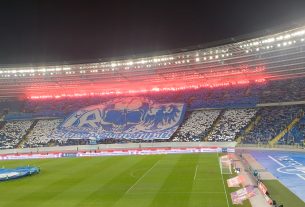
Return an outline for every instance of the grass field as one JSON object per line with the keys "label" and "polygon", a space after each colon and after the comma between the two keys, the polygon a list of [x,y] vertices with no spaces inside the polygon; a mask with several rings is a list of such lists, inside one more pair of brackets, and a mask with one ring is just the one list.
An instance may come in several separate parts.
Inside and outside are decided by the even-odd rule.
{"label": "grass field", "polygon": [[[11,167],[15,167],[25,165],[32,165],[41,167],[41,173],[37,175],[17,180],[9,181],[0,183],[0,207],[93,207],[99,206],[104,207],[223,207],[232,206],[228,187],[224,187],[228,176],[221,177],[218,159],[218,154],[181,154],[179,155],[124,156],[85,158],[69,158],[36,160],[4,161],[0,162],[0,166]],[[249,203],[245,203],[244,207],[250,207]]]}
{"label": "grass field", "polygon": [[264,183],[267,187],[273,199],[277,201],[278,204],[282,204],[285,206],[301,207],[305,207],[305,206],[304,202],[288,189],[277,180],[264,180]]}

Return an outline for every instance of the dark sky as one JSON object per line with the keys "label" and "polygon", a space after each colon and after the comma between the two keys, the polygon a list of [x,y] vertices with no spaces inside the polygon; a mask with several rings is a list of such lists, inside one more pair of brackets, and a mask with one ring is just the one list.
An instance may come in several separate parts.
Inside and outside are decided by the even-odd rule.
{"label": "dark sky", "polygon": [[134,55],[190,46],[266,29],[288,23],[305,19],[305,0],[296,1],[292,0],[266,0],[262,1],[256,0],[193,1],[189,0],[137,1],[118,1],[114,0],[100,1],[87,0],[81,1],[74,0],[68,1],[53,1],[1,0],[0,5],[0,64],[59,62]]}

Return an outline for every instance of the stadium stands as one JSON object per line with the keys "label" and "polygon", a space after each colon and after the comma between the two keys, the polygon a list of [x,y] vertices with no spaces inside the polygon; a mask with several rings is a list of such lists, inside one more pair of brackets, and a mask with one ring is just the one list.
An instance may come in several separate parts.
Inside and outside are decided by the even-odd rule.
{"label": "stadium stands", "polygon": [[231,109],[233,110],[228,110],[224,112],[218,123],[217,122],[215,126],[211,132],[208,137],[208,141],[233,141],[236,137],[237,133],[238,133],[245,127],[246,127],[250,120],[254,117],[256,113],[256,109]]}
{"label": "stadium stands", "polygon": [[260,103],[278,103],[283,102],[300,101],[304,101],[305,99],[305,83],[304,78],[295,78],[293,79],[269,81],[264,90],[261,90],[260,95]]}
{"label": "stadium stands", "polygon": [[[207,48],[179,51],[164,55],[124,59],[116,61],[76,64],[37,66],[0,66],[0,120],[6,122],[0,122],[0,148],[31,147],[54,145],[87,144],[91,142],[104,143],[152,141],[167,141],[172,133],[171,141],[200,141],[204,139],[208,141],[233,141],[240,136],[243,143],[267,143],[286,129],[279,143],[294,143],[304,141],[304,117],[289,131],[287,126],[304,111],[304,106],[295,104],[305,104],[305,26],[278,31],[261,37],[253,36],[210,46]],[[113,103],[104,108],[98,108],[99,112],[70,124],[66,132],[60,129],[59,124],[72,114],[79,118],[96,106],[123,98],[127,100],[146,99],[156,103],[149,110],[144,106],[130,110],[126,107],[119,110],[113,108]],[[180,123],[174,113],[169,116],[169,112],[176,112],[160,105],[172,104],[184,104],[188,113],[184,123]],[[170,129],[168,134],[160,132],[165,128],[165,121]],[[87,121],[82,127],[87,129],[78,131],[76,126]],[[145,122],[138,124],[141,116]],[[89,121],[97,120],[100,115],[100,120],[95,123]],[[143,131],[151,136],[143,136]],[[135,136],[134,131],[141,132]],[[158,105],[158,109],[153,108]]]}
{"label": "stadium stands", "polygon": [[173,137],[172,141],[202,141],[206,134],[211,127],[214,121],[216,120],[220,113],[220,110],[209,110],[205,111],[197,111],[191,112]]}
{"label": "stadium stands", "polygon": [[39,120],[36,124],[31,132],[29,133],[28,138],[23,144],[22,147],[38,147],[47,146],[50,141],[54,138],[53,142],[54,141],[62,138],[58,137],[55,137],[51,136],[55,131],[58,126],[62,121],[63,120],[56,119],[54,120]]}
{"label": "stadium stands", "polygon": [[[171,92],[149,93],[144,96],[137,96],[139,97],[148,98],[158,103],[167,103],[171,102],[178,103],[186,103],[188,108],[188,109],[209,108],[229,108],[250,107],[254,107],[258,101],[259,95],[259,89],[264,87],[264,85],[257,85],[256,84],[249,86],[242,85],[222,87],[206,89],[192,89],[184,91]],[[39,113],[62,112],[62,116],[87,106],[98,104],[117,98],[117,96],[110,96],[106,97],[88,97],[56,99],[51,102],[48,100],[30,100],[26,101],[23,111],[30,113]]]}
{"label": "stadium stands", "polygon": [[[262,84],[241,85],[202,89],[191,89],[184,91],[171,92],[149,93],[143,96],[160,103],[177,102],[187,104],[189,110],[203,108],[252,108],[258,103],[273,103],[297,101],[301,101],[305,100],[305,83],[303,78],[298,78],[294,79],[269,81]],[[57,115],[64,117],[65,115],[87,106],[103,103],[117,97],[117,96],[100,96],[96,97],[78,97],[58,99],[52,100],[52,105],[49,100],[27,100],[24,105],[22,111],[29,113],[45,113],[46,116],[52,114],[57,113]]]}
{"label": "stadium stands", "polygon": [[[234,141],[241,134],[243,138],[241,142],[249,144],[262,143],[266,144],[281,132],[285,132],[284,136],[280,139],[279,143],[286,144],[290,144],[303,142],[305,134],[305,120],[304,113],[305,105],[294,105],[292,106],[279,106],[244,109],[227,109],[217,110],[205,109],[196,111],[188,112],[184,121],[171,138],[170,140],[176,142],[193,142],[206,140],[211,142],[228,141]],[[154,140],[138,137],[132,137],[124,138],[120,134],[118,138],[105,137],[100,139],[91,133],[90,137],[77,138],[78,134],[62,131],[59,127],[64,120],[60,119],[44,120],[35,121],[13,121],[0,123],[0,148],[3,149],[19,147],[40,147],[58,145],[71,145],[88,144],[92,143],[92,138],[96,139],[96,143],[108,143],[145,142]],[[300,121],[290,130],[285,131],[287,127],[296,117],[301,117]],[[254,123],[252,127],[247,131],[244,130],[250,123]],[[164,141],[169,140],[160,138],[153,141]],[[258,122],[254,122],[257,118]]]}
{"label": "stadium stands", "polygon": [[30,128],[33,122],[28,120],[26,121],[14,121],[6,123],[2,129],[0,131],[0,149],[6,149],[13,148],[17,147],[17,145]]}
{"label": "stadium stands", "polygon": [[285,135],[279,142],[283,144],[289,144],[300,143],[304,143],[305,137],[305,116],[303,116],[300,120],[291,130],[292,131],[287,132]]}
{"label": "stadium stands", "polygon": [[251,132],[245,135],[243,142],[246,143],[267,143],[282,131],[286,129],[289,123],[296,117],[300,114],[303,106],[297,106],[299,105],[295,106],[291,106],[273,107],[266,107],[261,109],[258,113],[261,117],[260,121],[256,124]]}

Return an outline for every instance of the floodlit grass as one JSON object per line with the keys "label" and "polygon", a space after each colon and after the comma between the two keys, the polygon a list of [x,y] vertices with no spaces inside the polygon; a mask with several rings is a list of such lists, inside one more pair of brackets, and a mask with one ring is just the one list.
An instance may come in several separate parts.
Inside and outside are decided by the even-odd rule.
{"label": "floodlit grass", "polygon": [[[17,180],[9,181],[0,183],[0,207],[7,207],[94,207],[98,206],[105,207],[223,207],[232,206],[228,188],[226,188],[227,198],[220,170],[217,154],[182,154],[178,155],[125,156],[85,158],[73,158],[30,160],[6,161],[0,162],[0,166],[13,167],[28,165],[40,166],[42,172],[37,175]],[[249,201],[242,207],[249,207]],[[229,178],[225,174],[224,179]]]}
{"label": "floodlit grass", "polygon": [[264,183],[268,189],[272,198],[272,199],[277,201],[277,204],[282,204],[286,207],[286,206],[290,207],[305,207],[305,206],[304,202],[288,189],[277,180],[263,180]]}

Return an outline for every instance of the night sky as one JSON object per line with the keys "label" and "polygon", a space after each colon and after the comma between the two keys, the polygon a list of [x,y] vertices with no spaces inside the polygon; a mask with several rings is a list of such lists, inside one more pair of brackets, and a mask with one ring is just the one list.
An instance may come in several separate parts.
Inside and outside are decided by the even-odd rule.
{"label": "night sky", "polygon": [[116,59],[110,57],[128,56],[186,47],[268,29],[272,27],[303,21],[305,26],[305,0],[296,1],[292,0],[266,0],[262,1],[254,0],[194,1],[188,0],[164,1],[117,1],[113,0],[103,1],[71,1],[54,1],[1,0],[0,5],[0,64],[42,63],[51,62],[80,61],[90,59],[105,58]]}

